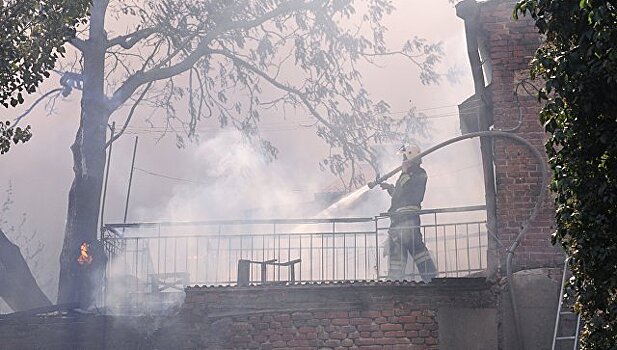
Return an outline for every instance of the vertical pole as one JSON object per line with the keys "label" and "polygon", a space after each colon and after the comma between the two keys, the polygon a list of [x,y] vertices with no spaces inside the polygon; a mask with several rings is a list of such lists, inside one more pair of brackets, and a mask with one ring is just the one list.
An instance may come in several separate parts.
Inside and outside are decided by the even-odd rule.
{"label": "vertical pole", "polygon": [[108,154],[105,175],[103,190],[101,207],[100,212],[99,227],[101,228],[100,235],[100,239],[103,240],[103,230],[102,230],[104,223],[104,212],[106,200],[106,196],[108,185],[108,179],[110,170],[111,154],[112,156],[113,139],[115,135],[115,122],[113,122],[111,128],[111,134]]}
{"label": "vertical pole", "polygon": [[138,136],[136,136],[135,139],[132,161],[129,180],[126,198],[124,214],[123,220],[123,224],[127,222],[127,218],[129,203],[130,196],[132,184],[132,180],[134,171],[134,167],[135,161],[138,142]]}
{"label": "vertical pole", "polygon": [[379,227],[378,218],[376,217],[374,218],[375,224],[375,242],[376,272],[376,278],[374,279],[379,280],[380,278],[380,267],[379,246]]}
{"label": "vertical pole", "polygon": [[[100,231],[99,236],[100,241],[104,248],[106,248],[105,246],[103,229],[104,221],[104,212],[106,200],[106,196],[108,185],[108,180],[110,169],[110,165],[112,152],[113,140],[115,136],[115,122],[113,122],[111,128],[111,133],[109,147],[106,164],[104,184],[103,187],[103,191],[100,209],[100,215],[99,222],[98,226]],[[106,282],[104,282],[101,288],[101,305],[104,307],[106,303],[105,292]],[[111,264],[108,263],[104,270],[104,281],[108,281],[107,280],[108,274],[108,268]],[[109,259],[111,259],[112,255],[110,251],[109,255]]]}
{"label": "vertical pole", "polygon": [[332,249],[332,280],[335,281],[336,279],[336,236],[335,223],[333,220],[332,225],[332,236],[333,240]]}

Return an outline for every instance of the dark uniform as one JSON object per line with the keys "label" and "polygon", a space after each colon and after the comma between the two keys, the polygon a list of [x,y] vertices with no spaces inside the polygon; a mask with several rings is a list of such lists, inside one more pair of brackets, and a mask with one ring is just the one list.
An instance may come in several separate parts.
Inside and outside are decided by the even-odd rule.
{"label": "dark uniform", "polygon": [[427,172],[417,163],[411,166],[407,171],[402,173],[393,187],[388,188],[388,192],[392,197],[391,206],[388,211],[391,216],[391,224],[388,232],[389,236],[389,278],[396,279],[403,279],[405,268],[407,262],[407,253],[411,255],[423,280],[427,282],[437,275],[437,270],[423,241],[420,226],[420,218],[417,212],[421,207],[426,188]]}

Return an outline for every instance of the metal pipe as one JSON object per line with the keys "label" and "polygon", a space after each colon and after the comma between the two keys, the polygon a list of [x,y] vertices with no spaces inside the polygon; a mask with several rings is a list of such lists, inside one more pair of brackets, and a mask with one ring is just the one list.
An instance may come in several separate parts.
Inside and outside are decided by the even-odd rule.
{"label": "metal pipe", "polygon": [[[104,182],[100,213],[99,225],[100,229],[100,239],[103,239],[104,212],[106,200],[106,196],[108,185],[108,180],[110,169],[110,165],[112,152],[112,148],[113,142],[110,142],[109,147],[108,155],[106,163],[106,169]],[[113,140],[115,135],[115,120],[111,127],[111,135],[110,140]]]}
{"label": "metal pipe", "polygon": [[132,162],[129,180],[126,199],[123,219],[123,223],[127,223],[127,218],[129,203],[130,196],[134,171],[135,167],[134,168],[135,161],[138,142],[138,136],[136,136],[135,139],[133,154],[132,158]]}

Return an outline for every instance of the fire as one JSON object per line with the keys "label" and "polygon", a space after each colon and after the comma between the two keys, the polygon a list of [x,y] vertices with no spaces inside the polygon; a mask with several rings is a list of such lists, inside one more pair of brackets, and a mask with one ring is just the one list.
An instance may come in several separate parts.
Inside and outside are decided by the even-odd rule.
{"label": "fire", "polygon": [[92,262],[93,259],[92,256],[88,254],[89,244],[85,242],[83,242],[80,247],[80,255],[77,259],[77,262],[81,265],[93,263]]}

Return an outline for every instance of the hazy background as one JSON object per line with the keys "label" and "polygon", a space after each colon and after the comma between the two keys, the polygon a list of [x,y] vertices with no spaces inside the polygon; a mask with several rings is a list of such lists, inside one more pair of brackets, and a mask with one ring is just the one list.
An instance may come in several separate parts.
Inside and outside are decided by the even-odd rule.
{"label": "hazy background", "polygon": [[[130,132],[114,143],[104,222],[115,223],[122,221],[134,139],[139,135],[139,143],[134,174],[128,221],[182,220],[237,217],[253,208],[268,207],[267,216],[277,218],[277,205],[284,203],[286,208],[312,201],[315,193],[336,188],[337,179],[329,173],[319,170],[318,162],[327,154],[328,147],[316,136],[309,117],[299,113],[273,113],[262,119],[261,133],[280,150],[278,159],[269,165],[231,130],[205,124],[198,127],[202,142],[178,150],[174,134],[164,136],[157,130],[148,130],[143,120],[153,112],[143,108],[138,110]],[[13,190],[13,203],[8,221],[17,225],[25,212],[26,219],[21,231],[30,233],[36,231],[35,240],[44,244],[40,259],[46,262],[34,270],[38,278],[52,279],[42,287],[51,297],[55,297],[58,258],[63,238],[68,193],[73,176],[70,148],[78,126],[80,93],[75,90],[68,98],[57,101],[52,116],[40,104],[23,123],[32,125],[34,137],[27,144],[14,147],[9,153],[0,157],[0,200],[11,183]],[[414,106],[430,119],[432,132],[429,139],[422,140],[421,146],[425,148],[460,133],[456,105],[474,93],[466,51],[463,23],[455,14],[454,6],[446,0],[396,0],[397,11],[384,21],[389,29],[387,40],[391,48],[398,48],[408,38],[414,35],[442,42],[446,54],[442,71],[455,66],[462,72],[459,84],[451,84],[444,80],[439,86],[423,86],[419,81],[417,69],[402,58],[389,58],[382,61],[383,68],[366,66],[362,68],[366,86],[376,99],[386,99],[392,106],[392,112],[405,111]],[[424,207],[429,208],[483,204],[480,157],[476,141],[469,141],[427,157],[423,163],[430,177]],[[375,199],[360,212],[348,215],[375,215],[386,209],[388,199],[383,191],[370,196]],[[41,93],[58,86],[58,76],[53,76],[40,88]],[[126,109],[115,114],[113,118],[121,124],[127,113]],[[16,109],[2,119],[11,119],[21,113]]]}

